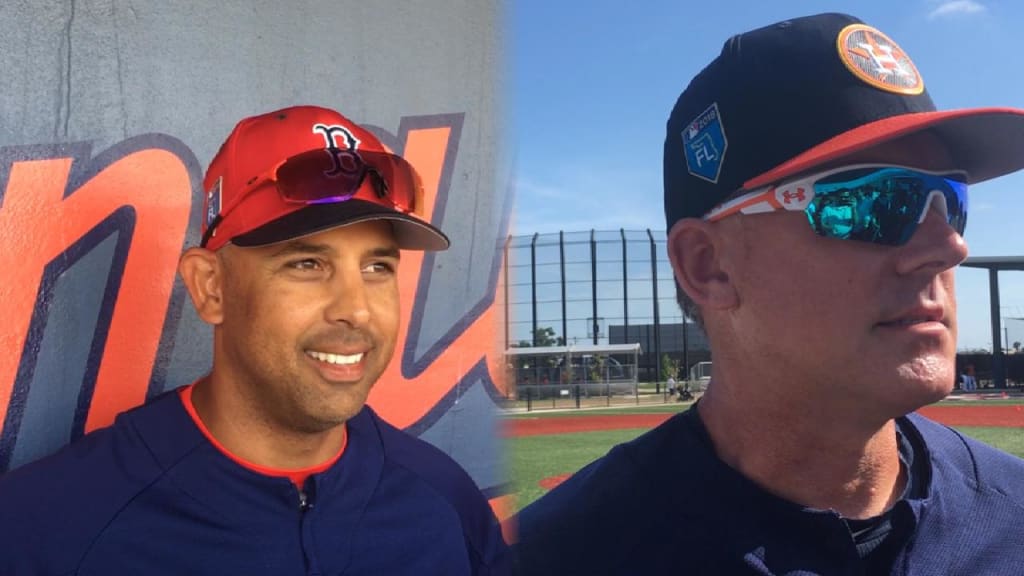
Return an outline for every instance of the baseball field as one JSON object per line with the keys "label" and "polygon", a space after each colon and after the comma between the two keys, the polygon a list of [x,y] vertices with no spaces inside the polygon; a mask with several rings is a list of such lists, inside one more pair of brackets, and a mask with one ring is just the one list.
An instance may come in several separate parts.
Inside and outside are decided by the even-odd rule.
{"label": "baseball field", "polygon": [[[606,453],[613,445],[630,440],[689,407],[691,403],[672,403],[660,405],[623,408],[515,413],[507,416],[503,424],[510,460],[513,489],[517,495],[515,510],[530,503],[587,463]],[[970,436],[1024,458],[1024,397],[955,401],[948,400],[919,410],[923,415],[953,427]]]}

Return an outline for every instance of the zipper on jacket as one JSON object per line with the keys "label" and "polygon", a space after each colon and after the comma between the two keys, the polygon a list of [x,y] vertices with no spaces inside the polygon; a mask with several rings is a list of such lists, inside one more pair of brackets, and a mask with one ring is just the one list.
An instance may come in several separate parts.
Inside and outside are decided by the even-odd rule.
{"label": "zipper on jacket", "polygon": [[307,495],[305,491],[299,490],[299,508],[301,512],[304,512],[311,508],[312,508],[312,503],[310,503]]}
{"label": "zipper on jacket", "polygon": [[305,564],[305,574],[312,576],[320,576],[322,573],[312,545],[311,528],[309,524],[312,520],[310,511],[314,508],[317,492],[315,484],[308,478],[304,488],[298,490],[299,516],[298,514],[299,544]]}

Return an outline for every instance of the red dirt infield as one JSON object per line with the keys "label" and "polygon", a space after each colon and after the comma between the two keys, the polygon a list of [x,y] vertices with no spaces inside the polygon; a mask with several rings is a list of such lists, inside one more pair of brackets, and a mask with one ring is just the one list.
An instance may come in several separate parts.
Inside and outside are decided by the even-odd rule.
{"label": "red dirt infield", "polygon": [[[669,418],[674,414],[651,414],[603,415],[592,413],[590,415],[507,419],[503,423],[503,436],[508,437],[516,437],[559,434],[603,430],[635,428],[653,428]],[[1024,405],[950,406],[932,405],[922,408],[918,412],[926,417],[941,423],[952,426],[1024,427]]]}
{"label": "red dirt infield", "polygon": [[541,479],[538,483],[539,486],[547,490],[551,490],[572,476],[572,473],[565,473]]}

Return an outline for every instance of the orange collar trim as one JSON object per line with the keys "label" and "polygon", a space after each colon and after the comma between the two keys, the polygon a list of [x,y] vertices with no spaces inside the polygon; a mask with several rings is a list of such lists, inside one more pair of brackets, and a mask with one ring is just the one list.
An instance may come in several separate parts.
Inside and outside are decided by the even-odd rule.
{"label": "orange collar trim", "polygon": [[178,389],[179,395],[186,411],[201,432],[217,449],[234,462],[245,468],[262,475],[273,477],[288,477],[297,487],[301,491],[306,479],[311,475],[325,471],[332,466],[340,459],[346,448],[348,436],[346,427],[343,441],[339,450],[334,456],[325,462],[314,466],[295,470],[280,469],[263,466],[244,459],[232,453],[221,444],[211,433],[199,417],[192,402],[192,391],[194,383]]}

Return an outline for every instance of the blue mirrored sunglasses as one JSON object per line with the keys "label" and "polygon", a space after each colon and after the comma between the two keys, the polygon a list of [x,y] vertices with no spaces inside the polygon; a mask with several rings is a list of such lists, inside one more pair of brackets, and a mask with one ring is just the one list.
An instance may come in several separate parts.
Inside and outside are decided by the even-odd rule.
{"label": "blue mirrored sunglasses", "polygon": [[824,237],[855,240],[890,246],[902,245],[910,239],[936,199],[947,221],[962,236],[966,223],[968,201],[966,175],[962,173],[934,173],[906,167],[886,165],[858,165],[843,167],[811,175],[749,193],[723,203],[711,210],[704,219],[708,221],[716,221],[736,213],[753,214],[780,211],[804,211],[814,231]]}

